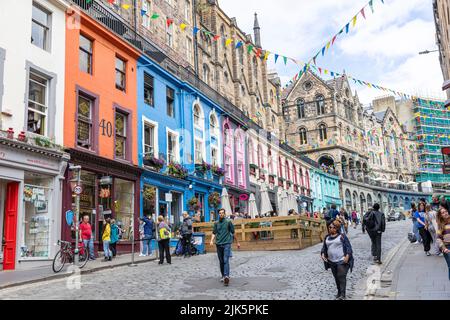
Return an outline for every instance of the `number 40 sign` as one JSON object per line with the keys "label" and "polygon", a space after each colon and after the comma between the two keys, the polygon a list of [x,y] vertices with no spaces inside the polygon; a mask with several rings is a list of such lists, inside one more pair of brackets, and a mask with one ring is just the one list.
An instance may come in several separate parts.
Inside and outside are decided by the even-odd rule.
{"label": "number 40 sign", "polygon": [[109,121],[104,120],[106,119],[102,119],[100,122],[99,126],[102,130],[101,133],[103,136],[107,135],[105,136],[111,137],[113,132],[112,123]]}

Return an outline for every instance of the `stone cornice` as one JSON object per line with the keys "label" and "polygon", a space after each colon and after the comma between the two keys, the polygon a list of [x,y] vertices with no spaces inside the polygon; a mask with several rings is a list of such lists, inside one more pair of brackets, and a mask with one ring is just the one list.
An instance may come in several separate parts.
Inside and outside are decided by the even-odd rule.
{"label": "stone cornice", "polygon": [[65,152],[53,149],[32,145],[27,143],[2,137],[0,137],[0,145],[16,149],[25,151],[43,156],[57,160],[69,160],[70,158],[69,154],[65,153]]}

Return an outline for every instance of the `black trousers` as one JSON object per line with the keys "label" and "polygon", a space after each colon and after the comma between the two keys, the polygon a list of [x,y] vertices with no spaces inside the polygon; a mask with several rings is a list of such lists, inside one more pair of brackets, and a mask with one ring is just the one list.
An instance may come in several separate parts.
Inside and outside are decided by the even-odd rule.
{"label": "black trousers", "polygon": [[369,236],[371,240],[371,248],[372,256],[374,256],[376,260],[381,260],[381,243],[382,233],[374,232],[368,232]]}
{"label": "black trousers", "polygon": [[191,255],[190,247],[189,246],[191,241],[192,235],[193,234],[186,234],[182,236],[182,240],[183,252],[184,255]]}
{"label": "black trousers", "polygon": [[117,253],[117,249],[116,247],[117,243],[110,243],[110,245],[109,246],[112,253],[113,257],[115,257]]}
{"label": "black trousers", "polygon": [[419,233],[421,237],[423,242],[424,250],[426,252],[430,251],[431,245],[431,236],[430,232],[423,227],[424,228],[419,228]]}
{"label": "black trousers", "polygon": [[338,291],[338,295],[341,296],[345,297],[346,293],[346,279],[350,266],[349,264],[338,264],[330,262],[330,267],[335,280]]}
{"label": "black trousers", "polygon": [[170,239],[166,239],[164,240],[160,240],[158,243],[159,249],[160,261],[158,261],[162,264],[164,261],[164,256],[166,256],[166,259],[167,263],[171,263],[170,247],[169,245]]}

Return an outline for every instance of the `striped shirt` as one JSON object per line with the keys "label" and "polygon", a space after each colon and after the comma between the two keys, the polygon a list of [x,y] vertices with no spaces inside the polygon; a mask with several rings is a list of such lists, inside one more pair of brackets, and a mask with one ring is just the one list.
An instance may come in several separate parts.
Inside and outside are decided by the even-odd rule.
{"label": "striped shirt", "polygon": [[445,247],[450,246],[450,223],[448,223],[444,226],[443,230],[439,229],[438,229],[436,234],[437,236],[436,240],[439,247],[442,249],[447,248]]}

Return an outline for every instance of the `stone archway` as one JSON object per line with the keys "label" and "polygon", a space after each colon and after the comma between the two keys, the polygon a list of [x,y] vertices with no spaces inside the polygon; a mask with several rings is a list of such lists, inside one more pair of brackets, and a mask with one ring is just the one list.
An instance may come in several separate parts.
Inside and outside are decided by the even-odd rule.
{"label": "stone archway", "polygon": [[363,192],[361,192],[360,197],[360,212],[362,213],[366,211],[366,200],[365,196]]}
{"label": "stone archway", "polygon": [[367,206],[368,210],[373,207],[373,202],[371,194],[367,194]]}
{"label": "stone archway", "polygon": [[334,173],[335,171],[335,162],[333,158],[329,155],[323,155],[319,157],[318,162],[320,166],[323,170],[327,172],[330,171],[330,173]]}
{"label": "stone archway", "polygon": [[352,209],[355,210],[357,210],[358,206],[358,201],[359,199],[358,194],[355,190],[353,193],[353,205]]}
{"label": "stone archway", "polygon": [[349,189],[346,189],[345,194],[345,207],[347,211],[350,211],[352,207],[352,200],[351,193]]}

